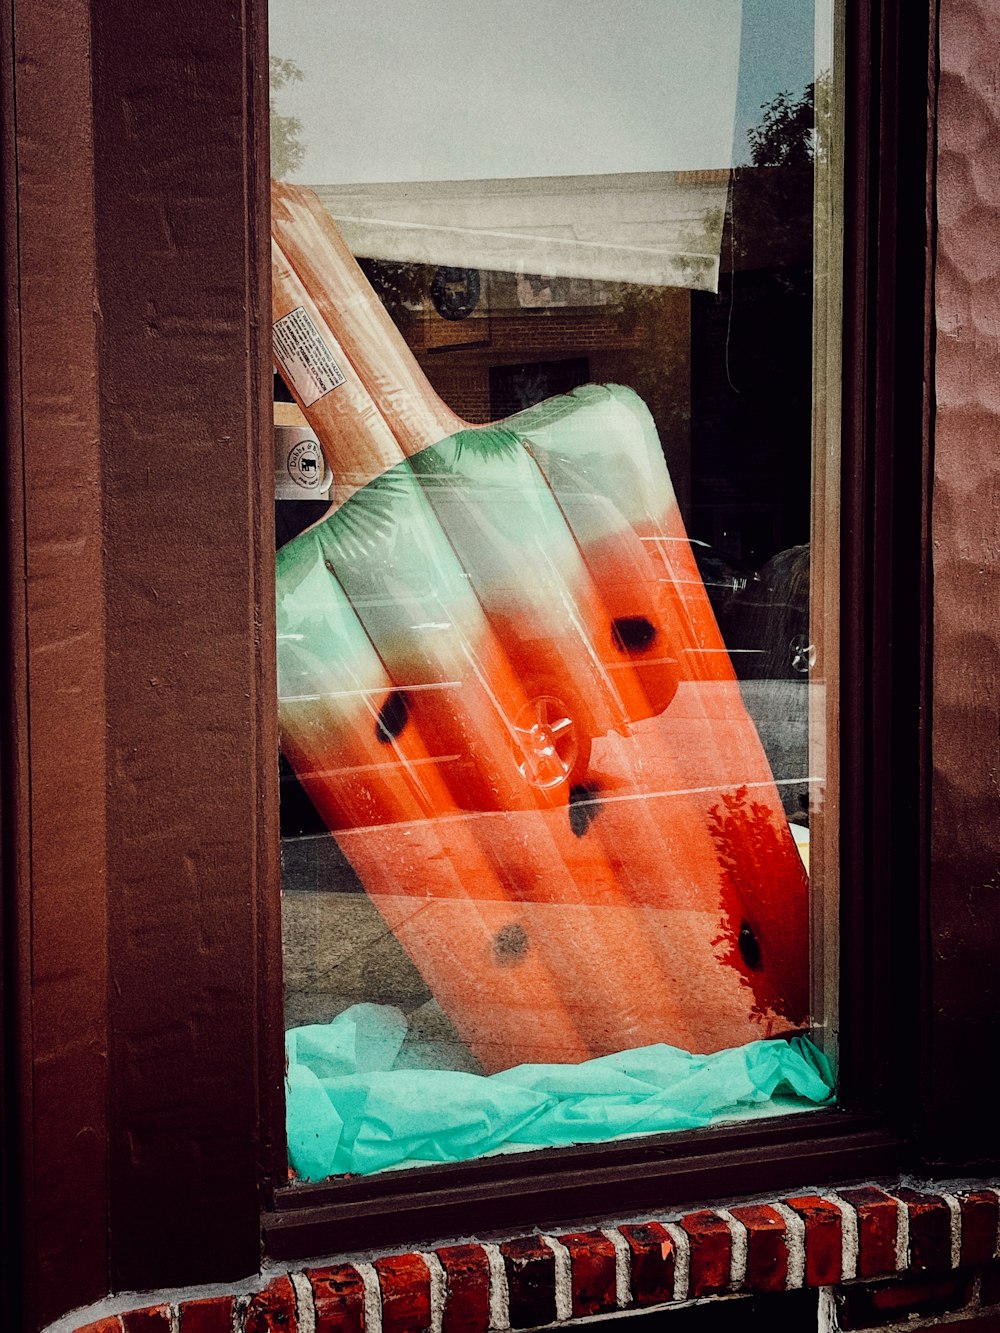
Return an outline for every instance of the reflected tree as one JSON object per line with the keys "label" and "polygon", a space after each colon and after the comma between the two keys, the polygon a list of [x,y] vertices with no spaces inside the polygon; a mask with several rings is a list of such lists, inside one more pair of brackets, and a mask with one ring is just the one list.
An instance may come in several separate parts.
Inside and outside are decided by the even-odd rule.
{"label": "reflected tree", "polygon": [[291,175],[301,167],[305,154],[305,147],[301,140],[302,124],[298,117],[280,114],[276,109],[275,94],[290,83],[302,81],[302,71],[294,61],[271,55],[269,63],[269,91],[271,176],[280,180]]}
{"label": "reflected tree", "polygon": [[747,132],[752,164],[759,167],[792,167],[808,165],[814,158],[815,85],[810,83],[799,98],[795,99],[786,91],[762,106],[763,116],[761,122]]}
{"label": "reflected tree", "polygon": [[747,132],[752,164],[758,167],[806,167],[817,161],[824,161],[828,153],[831,109],[831,74],[824,71],[796,98],[786,90],[761,107],[762,120]]}

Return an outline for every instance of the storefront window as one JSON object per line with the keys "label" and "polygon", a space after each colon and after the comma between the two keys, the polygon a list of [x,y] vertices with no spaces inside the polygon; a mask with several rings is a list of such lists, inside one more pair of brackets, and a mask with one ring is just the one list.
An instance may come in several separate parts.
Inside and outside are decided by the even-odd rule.
{"label": "storefront window", "polygon": [[837,61],[832,0],[637,0],[618,6],[440,1],[383,9],[271,0],[271,34],[278,669],[289,1156],[302,1180],[681,1129],[829,1104],[834,1099],[835,737],[839,302]]}

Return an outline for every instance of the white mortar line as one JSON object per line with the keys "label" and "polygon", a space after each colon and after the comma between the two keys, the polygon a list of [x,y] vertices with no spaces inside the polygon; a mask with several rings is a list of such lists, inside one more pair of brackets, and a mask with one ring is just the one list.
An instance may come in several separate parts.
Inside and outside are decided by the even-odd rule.
{"label": "white mortar line", "polygon": [[314,1297],[312,1286],[304,1272],[291,1272],[289,1277],[295,1293],[297,1333],[316,1333],[316,1317]]}
{"label": "white mortar line", "polygon": [[834,1191],[820,1196],[833,1203],[841,1213],[842,1229],[841,1280],[846,1282],[854,1280],[857,1275],[859,1244],[859,1231],[857,1211]]}
{"label": "white mortar line", "polygon": [[552,1251],[554,1255],[555,1295],[556,1321],[563,1321],[571,1319],[573,1314],[572,1263],[570,1252],[559,1240],[552,1236],[543,1233],[540,1238]]}
{"label": "white mortar line", "polygon": [[941,1191],[940,1196],[949,1208],[950,1216],[950,1256],[951,1267],[955,1269],[959,1267],[961,1259],[962,1220],[960,1201],[956,1195]]}
{"label": "white mortar line", "polygon": [[427,1266],[430,1277],[430,1308],[431,1320],[429,1333],[442,1333],[444,1311],[447,1292],[447,1275],[440,1260],[434,1250],[420,1253]]}
{"label": "white mortar line", "polygon": [[364,1323],[365,1333],[382,1333],[382,1296],[378,1273],[370,1262],[354,1261],[353,1266],[361,1277],[364,1285]]}
{"label": "white mortar line", "polygon": [[616,1303],[622,1310],[631,1303],[631,1249],[626,1239],[616,1227],[603,1228],[603,1233],[614,1245],[615,1253]]}
{"label": "white mortar line", "polygon": [[727,1208],[718,1207],[713,1210],[716,1215],[726,1221],[731,1237],[731,1255],[728,1287],[735,1290],[741,1288],[745,1280],[748,1252],[748,1233],[745,1224],[735,1218]]}
{"label": "white mortar line", "polygon": [[788,1262],[786,1290],[793,1290],[801,1288],[805,1282],[806,1248],[806,1231],[804,1219],[787,1205],[775,1200],[771,1206],[784,1218],[786,1229],[786,1246]]}
{"label": "white mortar line", "polygon": [[690,1274],[690,1253],[689,1238],[686,1231],[677,1224],[664,1223],[665,1229],[673,1240],[675,1249],[675,1260],[673,1300],[677,1302],[686,1301],[688,1297]]}
{"label": "white mortar line", "polygon": [[982,1304],[981,1292],[982,1282],[982,1276],[981,1271],[974,1271],[971,1293],[969,1301],[965,1309],[965,1314],[970,1310],[978,1310]]}
{"label": "white mortar line", "polygon": [[505,1330],[510,1327],[509,1310],[509,1294],[503,1257],[497,1244],[483,1243],[482,1248],[487,1255],[490,1271],[489,1296],[490,1328],[494,1330]]}
{"label": "white mortar line", "polygon": [[817,1327],[817,1333],[839,1333],[839,1326],[833,1289],[829,1287],[821,1287],[818,1294]]}
{"label": "white mortar line", "polygon": [[253,1296],[245,1294],[234,1298],[231,1314],[231,1325],[232,1333],[244,1333],[246,1313]]}
{"label": "white mortar line", "polygon": [[180,1333],[180,1311],[177,1305],[171,1304],[168,1308],[168,1319],[170,1327],[170,1333]]}
{"label": "white mortar line", "polygon": [[891,1195],[897,1204],[896,1262],[896,1269],[898,1273],[904,1271],[910,1266],[910,1220],[909,1209],[905,1202]]}

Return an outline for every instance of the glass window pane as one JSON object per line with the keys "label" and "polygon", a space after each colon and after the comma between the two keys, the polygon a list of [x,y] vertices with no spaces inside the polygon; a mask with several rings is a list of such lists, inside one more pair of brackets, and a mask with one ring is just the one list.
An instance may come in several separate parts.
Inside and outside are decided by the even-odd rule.
{"label": "glass window pane", "polygon": [[831,0],[632,0],[615,10],[568,0],[360,7],[271,0],[277,580],[282,856],[290,1159],[304,1180],[677,1129],[825,1105],[832,1097],[835,954],[837,471],[840,291],[838,49]]}

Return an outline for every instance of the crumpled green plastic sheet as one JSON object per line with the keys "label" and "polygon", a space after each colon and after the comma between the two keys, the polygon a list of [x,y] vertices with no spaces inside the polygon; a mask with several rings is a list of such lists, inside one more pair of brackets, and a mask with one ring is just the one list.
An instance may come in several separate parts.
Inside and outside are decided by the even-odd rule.
{"label": "crumpled green plastic sheet", "polygon": [[437,1068],[396,1068],[408,1026],[403,1013],[389,1005],[356,1004],[328,1023],[291,1029],[286,1035],[287,1130],[290,1161],[299,1178],[315,1181],[339,1173],[370,1174],[393,1166],[465,1161],[492,1152],[599,1142],[624,1136],[703,1127],[752,1107],[761,1111],[827,1103],[833,1099],[833,1075],[826,1057],[806,1038],[762,1040],[708,1055],[693,1054],[664,1045],[652,1045],[575,1064],[521,1065],[487,1077]]}

